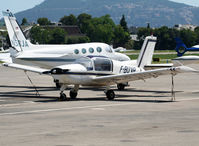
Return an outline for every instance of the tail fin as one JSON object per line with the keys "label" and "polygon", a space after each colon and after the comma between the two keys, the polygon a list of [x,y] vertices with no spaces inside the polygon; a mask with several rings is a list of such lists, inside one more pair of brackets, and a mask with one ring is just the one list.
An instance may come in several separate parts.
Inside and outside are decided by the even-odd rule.
{"label": "tail fin", "polygon": [[3,12],[4,19],[7,29],[11,44],[12,48],[17,52],[20,52],[28,48],[32,45],[29,41],[29,40],[26,39],[25,35],[24,35],[22,30],[17,22],[15,17],[11,12],[7,11],[8,12]]}
{"label": "tail fin", "polygon": [[180,38],[175,38],[176,42],[176,48],[175,49],[177,53],[177,56],[181,56],[187,51],[187,47]]}
{"label": "tail fin", "polygon": [[143,68],[145,65],[150,64],[151,64],[152,60],[152,57],[154,52],[155,44],[156,46],[157,37],[151,36],[147,36],[145,39],[141,49],[140,53],[138,57],[137,64],[137,66]]}

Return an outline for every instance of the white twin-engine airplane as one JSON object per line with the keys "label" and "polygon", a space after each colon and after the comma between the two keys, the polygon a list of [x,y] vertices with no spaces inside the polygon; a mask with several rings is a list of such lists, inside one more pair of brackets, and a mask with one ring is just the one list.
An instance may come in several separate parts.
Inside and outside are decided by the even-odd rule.
{"label": "white twin-engine airplane", "polygon": [[109,45],[102,43],[92,43],[69,45],[34,45],[29,42],[25,37],[18,24],[13,14],[9,12],[3,12],[4,18],[8,32],[12,47],[10,48],[10,52],[12,59],[12,63],[3,63],[4,66],[31,72],[52,76],[54,80],[58,82],[61,86],[60,91],[60,100],[64,100],[68,99],[64,93],[64,91],[68,85],[75,85],[70,91],[70,98],[74,100],[77,96],[80,85],[85,86],[106,86],[105,93],[108,100],[112,100],[115,98],[115,94],[113,90],[111,90],[111,85],[126,83],[130,81],[141,80],[154,77],[155,78],[162,75],[169,75],[167,74],[175,75],[179,73],[191,71],[196,71],[193,69],[185,66],[181,66],[169,68],[157,69],[145,71],[144,66],[151,63],[152,58],[156,41],[156,37],[151,36],[146,38],[145,40],[138,58],[137,60],[129,60],[129,58],[124,55],[119,54],[115,53]]}

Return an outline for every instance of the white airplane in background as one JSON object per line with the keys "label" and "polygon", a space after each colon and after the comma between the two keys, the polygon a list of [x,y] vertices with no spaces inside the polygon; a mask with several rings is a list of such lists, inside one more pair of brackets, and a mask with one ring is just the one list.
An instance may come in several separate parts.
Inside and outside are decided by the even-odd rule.
{"label": "white airplane in background", "polygon": [[[32,44],[29,40],[27,40],[22,30],[18,24],[15,17],[11,12],[7,11],[8,12],[3,12],[4,18],[11,43],[12,47],[10,49],[10,53],[11,58],[9,58],[7,53],[5,59],[5,54],[0,54],[0,60],[5,62],[9,61],[9,63],[12,57],[13,62],[25,65],[37,66],[42,67],[49,69],[53,68],[52,67],[66,64],[70,64],[74,62],[81,57],[91,57],[89,58],[100,56],[107,57],[115,60],[122,61],[126,61],[131,59],[127,55],[120,53],[114,51],[112,47],[104,43],[86,43],[82,44],[62,45],[36,45]],[[59,82],[55,81],[57,87],[59,87]],[[126,82],[125,84],[121,85],[122,86],[126,86]]]}
{"label": "white airplane in background", "polygon": [[[115,57],[111,47],[109,45],[102,43],[92,43],[72,45],[33,45],[26,39],[17,23],[15,18],[12,13],[8,12],[3,12],[4,18],[11,42],[12,48],[11,47],[10,52],[13,62],[14,63],[3,63],[4,66],[22,70],[52,76],[54,80],[59,82],[61,84],[60,93],[60,100],[66,100],[67,98],[64,92],[68,85],[75,85],[70,91],[70,98],[74,100],[77,96],[80,85],[85,86],[105,86],[106,88],[105,92],[107,99],[112,100],[115,96],[114,90],[111,90],[111,85],[119,84],[137,80],[142,80],[153,77],[155,78],[162,75],[169,75],[167,74],[175,75],[179,73],[190,71],[192,72],[196,70],[185,66],[181,66],[169,68],[157,69],[145,71],[144,66],[151,63],[153,53],[156,42],[156,37],[149,37],[145,40],[139,56],[137,60],[126,60],[121,61]],[[71,50],[72,48],[73,52],[67,53],[67,50]],[[101,52],[104,55],[100,55]]]}
{"label": "white airplane in background", "polygon": [[0,61],[5,62],[11,63],[12,62],[12,58],[10,56],[9,50],[4,50],[2,46],[0,49]]}

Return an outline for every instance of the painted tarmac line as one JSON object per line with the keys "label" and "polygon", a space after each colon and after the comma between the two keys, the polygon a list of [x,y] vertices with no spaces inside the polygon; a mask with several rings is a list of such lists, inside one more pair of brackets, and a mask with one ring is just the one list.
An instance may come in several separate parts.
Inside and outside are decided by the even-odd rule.
{"label": "painted tarmac line", "polygon": [[[15,103],[11,104],[13,103],[9,104],[4,104],[0,105],[0,107],[8,107],[19,106],[28,104],[32,104],[36,102],[30,101],[31,102],[27,101],[22,102],[24,103]],[[5,101],[6,101],[6,100],[5,99]]]}
{"label": "painted tarmac line", "polygon": [[184,99],[178,99],[180,100],[177,99],[176,101],[188,101],[199,100],[199,98],[188,98]]}
{"label": "painted tarmac line", "polygon": [[64,108],[51,109],[39,110],[34,110],[21,112],[17,112],[5,113],[0,114],[0,116],[11,115],[15,115],[26,114],[41,113],[49,112],[60,111],[72,110],[83,109],[97,108],[112,107],[119,106],[123,106],[137,104],[139,103],[123,103],[121,104],[109,104],[103,105],[87,106],[78,107]]}

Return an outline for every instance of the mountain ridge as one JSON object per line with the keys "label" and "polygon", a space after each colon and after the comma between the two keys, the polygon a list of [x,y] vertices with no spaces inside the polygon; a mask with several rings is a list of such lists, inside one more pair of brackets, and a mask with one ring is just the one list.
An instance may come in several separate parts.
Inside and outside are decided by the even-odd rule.
{"label": "mountain ridge", "polygon": [[28,19],[31,23],[32,21],[36,22],[37,19],[41,17],[46,17],[53,21],[59,21],[59,19],[65,15],[73,14],[77,16],[82,13],[87,13],[95,17],[99,17],[107,14],[111,14],[110,15],[116,24],[118,24],[123,14],[124,14],[128,23],[128,26],[146,26],[146,23],[150,23],[152,27],[159,27],[164,25],[169,26],[173,26],[176,24],[188,24],[199,25],[199,7],[195,7],[184,4],[174,2],[167,0],[113,0],[72,0],[74,1],[68,0],[45,0],[45,1],[31,9],[29,9],[15,14],[20,23],[24,17]]}

